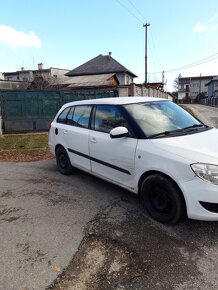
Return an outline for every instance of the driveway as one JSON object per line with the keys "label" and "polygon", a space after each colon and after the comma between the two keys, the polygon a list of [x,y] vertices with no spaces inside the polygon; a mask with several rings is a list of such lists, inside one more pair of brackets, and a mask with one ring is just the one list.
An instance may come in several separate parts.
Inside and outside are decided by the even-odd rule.
{"label": "driveway", "polygon": [[135,195],[101,180],[79,171],[71,176],[63,176],[57,172],[55,160],[24,163],[0,163],[0,262],[0,290],[6,290],[77,289],[81,290],[86,289],[102,290],[111,289],[193,289],[212,290],[218,289],[218,222],[200,222],[189,220],[173,227],[167,227],[154,222],[144,214]]}
{"label": "driveway", "polygon": [[[103,208],[107,206],[116,200],[120,199],[120,190],[114,188],[100,181],[96,184],[96,180],[89,176],[82,173],[69,177],[63,176],[56,172],[56,165],[54,160],[48,161],[25,163],[0,163],[0,182],[1,186],[0,191],[0,267],[0,289],[4,290],[21,289],[43,289],[51,283],[64,268],[68,265],[76,251],[84,235],[84,229],[87,223]],[[114,193],[110,193],[111,189]]]}

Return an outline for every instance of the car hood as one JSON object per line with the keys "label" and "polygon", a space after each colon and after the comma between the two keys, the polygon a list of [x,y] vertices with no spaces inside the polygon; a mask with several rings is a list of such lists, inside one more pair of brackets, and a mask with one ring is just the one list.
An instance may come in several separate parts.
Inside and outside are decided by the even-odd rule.
{"label": "car hood", "polygon": [[218,130],[214,128],[209,130],[192,134],[173,137],[154,139],[152,141],[153,144],[163,150],[175,155],[188,159],[192,162],[216,164],[218,165]]}

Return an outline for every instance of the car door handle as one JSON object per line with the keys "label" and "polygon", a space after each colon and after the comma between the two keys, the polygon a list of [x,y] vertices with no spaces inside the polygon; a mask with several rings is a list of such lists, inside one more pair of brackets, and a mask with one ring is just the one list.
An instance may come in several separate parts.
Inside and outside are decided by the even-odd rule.
{"label": "car door handle", "polygon": [[66,130],[64,130],[64,134],[68,134],[68,131]]}
{"label": "car door handle", "polygon": [[97,142],[95,138],[91,138],[90,141],[90,142],[95,143]]}

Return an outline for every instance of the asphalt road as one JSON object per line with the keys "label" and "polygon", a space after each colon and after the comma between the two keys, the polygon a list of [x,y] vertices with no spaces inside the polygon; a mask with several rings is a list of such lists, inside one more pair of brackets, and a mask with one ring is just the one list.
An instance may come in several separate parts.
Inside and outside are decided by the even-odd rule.
{"label": "asphalt road", "polygon": [[207,125],[212,126],[218,128],[218,107],[214,107],[202,105],[196,104],[185,104],[185,106],[191,109],[195,116],[201,120],[201,121]]}
{"label": "asphalt road", "polygon": [[24,163],[12,163],[0,162],[0,289],[4,290],[84,289],[103,290],[115,289],[119,290],[126,289],[130,290],[143,289],[187,289],[218,290],[218,222],[202,222],[187,220],[178,225],[169,227],[158,224],[149,218],[143,211],[136,196],[124,190],[85,173],[79,171],[71,176],[63,176],[57,172],[55,160]]}
{"label": "asphalt road", "polygon": [[[120,190],[115,189],[99,180],[96,185],[96,180],[90,176],[82,173],[69,177],[63,176],[56,171],[56,165],[54,160],[50,161],[46,161],[25,163],[0,163],[0,233],[0,289],[4,290],[21,289],[45,289],[70,262],[84,236],[84,229],[87,223],[98,213],[101,208],[106,206],[120,198]],[[114,193],[110,194],[111,189]]]}

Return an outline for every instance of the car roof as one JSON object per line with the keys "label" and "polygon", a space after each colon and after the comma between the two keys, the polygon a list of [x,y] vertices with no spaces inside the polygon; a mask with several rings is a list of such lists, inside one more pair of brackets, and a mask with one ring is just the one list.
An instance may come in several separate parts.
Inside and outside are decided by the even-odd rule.
{"label": "car roof", "polygon": [[162,101],[166,101],[168,99],[149,97],[136,97],[133,96],[129,97],[121,97],[107,98],[91,99],[87,100],[75,101],[68,103],[67,103],[62,107],[67,107],[73,105],[90,105],[101,104],[120,105],[129,104],[133,103],[146,102]]}

